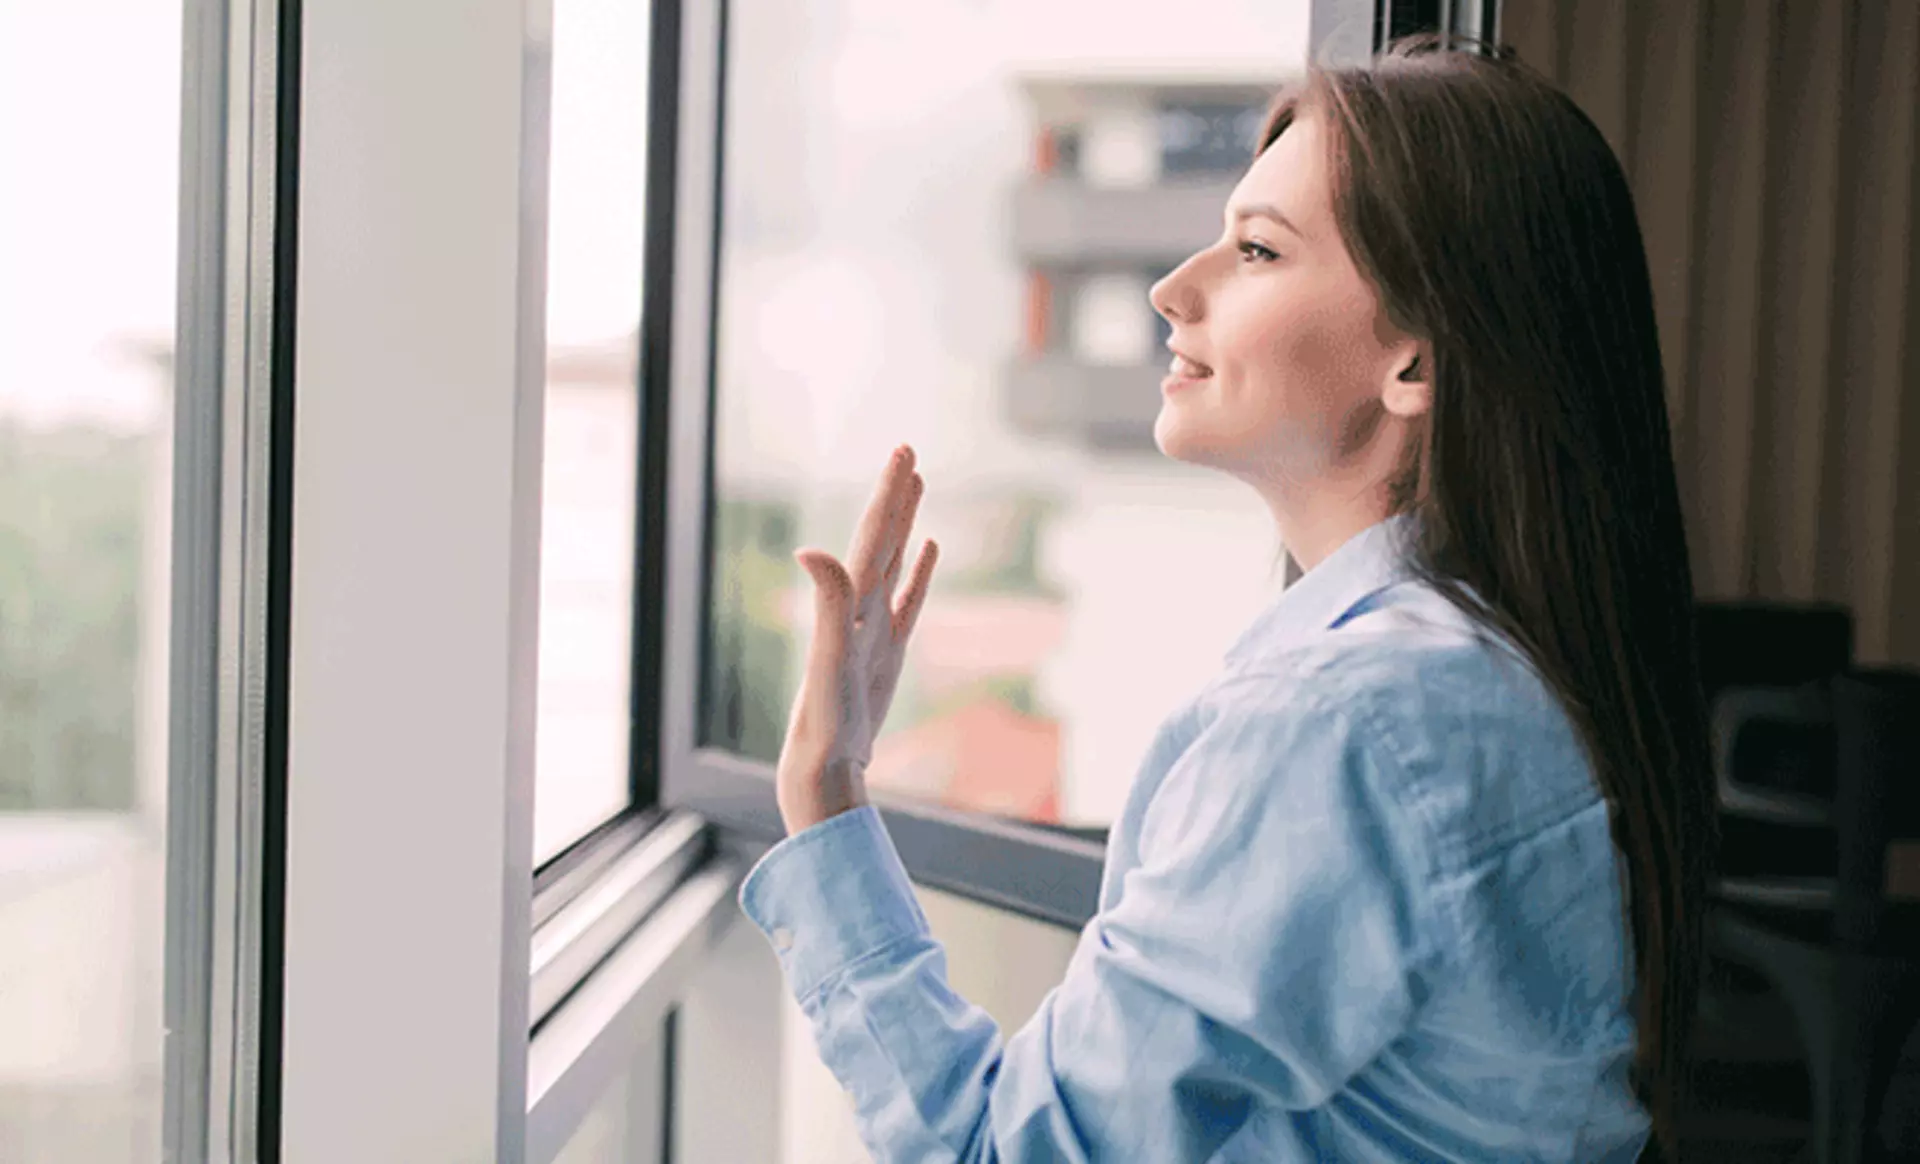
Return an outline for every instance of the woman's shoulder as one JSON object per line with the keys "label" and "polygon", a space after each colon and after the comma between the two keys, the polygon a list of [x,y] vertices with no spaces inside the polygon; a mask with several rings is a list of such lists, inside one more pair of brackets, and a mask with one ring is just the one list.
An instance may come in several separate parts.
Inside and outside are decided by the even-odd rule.
{"label": "woman's shoulder", "polygon": [[1293,703],[1307,696],[1337,699],[1345,705],[1374,708],[1397,719],[1450,712],[1461,714],[1498,707],[1514,714],[1559,707],[1525,656],[1499,634],[1469,617],[1432,588],[1417,582],[1403,582],[1373,596],[1334,625],[1294,641],[1285,648],[1239,662],[1222,673],[1208,692],[1223,699],[1270,698]]}
{"label": "woman's shoulder", "polygon": [[1519,650],[1457,609],[1444,596],[1416,582],[1397,586],[1355,616],[1286,649],[1224,674],[1208,695],[1214,706],[1277,716],[1338,716],[1356,747],[1369,753],[1404,797],[1435,831],[1449,838],[1454,860],[1471,863],[1600,803],[1600,793],[1580,738],[1561,702]]}

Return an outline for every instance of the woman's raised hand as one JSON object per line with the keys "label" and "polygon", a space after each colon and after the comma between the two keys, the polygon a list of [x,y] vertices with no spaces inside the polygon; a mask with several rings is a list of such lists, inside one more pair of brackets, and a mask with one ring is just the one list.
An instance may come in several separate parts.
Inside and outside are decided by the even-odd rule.
{"label": "woman's raised hand", "polygon": [[867,802],[863,775],[870,761],[874,737],[884,723],[901,670],[905,647],[925,599],[938,551],[931,539],[917,553],[910,581],[896,603],[895,592],[924,485],[911,448],[902,444],[888,461],[857,529],[845,565],[823,551],[802,548],[793,556],[815,581],[816,625],[776,771],[777,802],[790,835]]}

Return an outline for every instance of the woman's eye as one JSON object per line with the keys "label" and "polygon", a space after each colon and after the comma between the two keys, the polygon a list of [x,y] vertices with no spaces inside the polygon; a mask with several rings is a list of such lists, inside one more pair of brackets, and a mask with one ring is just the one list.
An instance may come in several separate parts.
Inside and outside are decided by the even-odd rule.
{"label": "woman's eye", "polygon": [[1239,250],[1244,262],[1269,262],[1279,258],[1277,253],[1257,242],[1248,240],[1240,242]]}

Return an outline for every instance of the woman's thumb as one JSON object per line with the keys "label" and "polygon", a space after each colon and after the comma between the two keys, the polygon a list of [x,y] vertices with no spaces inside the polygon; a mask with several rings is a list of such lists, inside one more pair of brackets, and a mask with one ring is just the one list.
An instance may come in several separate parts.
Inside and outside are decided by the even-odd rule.
{"label": "woman's thumb", "polygon": [[803,549],[795,553],[794,558],[815,583],[817,597],[830,608],[837,607],[843,599],[841,581],[832,563],[826,556],[815,550]]}
{"label": "woman's thumb", "polygon": [[848,632],[849,603],[832,562],[816,551],[804,550],[794,554],[795,559],[815,582],[815,617],[808,666],[819,682],[828,683],[840,664]]}

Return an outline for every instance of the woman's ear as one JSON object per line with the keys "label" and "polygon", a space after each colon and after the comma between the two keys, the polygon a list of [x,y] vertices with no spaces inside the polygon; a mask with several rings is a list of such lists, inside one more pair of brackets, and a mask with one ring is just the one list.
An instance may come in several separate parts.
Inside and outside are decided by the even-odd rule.
{"label": "woman's ear", "polygon": [[1403,419],[1410,419],[1427,413],[1432,406],[1431,357],[1423,346],[1411,353],[1398,364],[1398,371],[1388,383],[1382,396],[1382,401],[1390,413]]}

